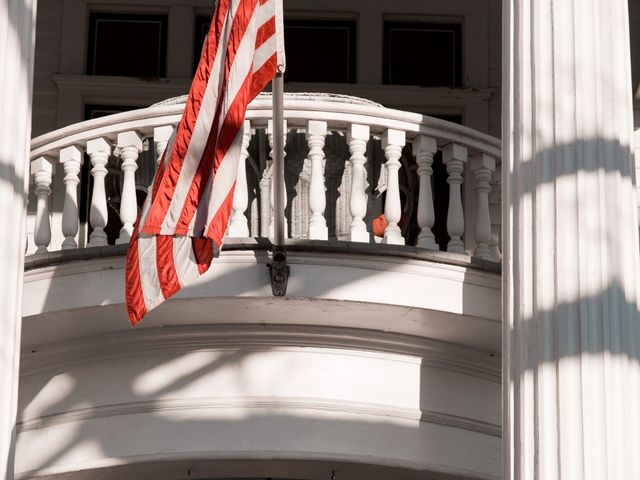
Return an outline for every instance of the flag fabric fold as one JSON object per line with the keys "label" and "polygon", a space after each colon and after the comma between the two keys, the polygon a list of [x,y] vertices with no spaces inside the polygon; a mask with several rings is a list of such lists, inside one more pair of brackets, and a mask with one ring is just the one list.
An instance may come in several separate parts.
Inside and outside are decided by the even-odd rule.
{"label": "flag fabric fold", "polygon": [[285,66],[282,29],[282,0],[219,0],[216,5],[210,28],[189,93],[182,118],[169,141],[160,162],[149,194],[141,211],[130,242],[126,265],[126,302],[130,322],[135,325],[152,309],[206,272],[221,246],[230,215],[242,142],[244,119],[248,104],[273,78],[277,71],[283,72]]}

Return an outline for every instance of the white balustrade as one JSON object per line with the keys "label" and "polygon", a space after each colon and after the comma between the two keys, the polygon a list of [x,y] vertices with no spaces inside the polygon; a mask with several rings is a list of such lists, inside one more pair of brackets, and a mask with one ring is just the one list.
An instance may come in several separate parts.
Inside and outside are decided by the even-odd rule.
{"label": "white balustrade", "polygon": [[62,244],[62,249],[72,249],[77,248],[76,236],[78,232],[79,226],[78,195],[78,187],[80,180],[79,175],[83,158],[83,153],[80,148],[74,146],[70,146],[62,149],[61,148],[59,161],[63,165],[65,176],[64,175],[65,193],[62,220],[62,232],[65,238]]}
{"label": "white balustrade", "polygon": [[123,179],[120,203],[120,219],[123,225],[117,243],[129,243],[137,215],[137,202],[135,180],[135,172],[138,168],[137,161],[139,154],[142,150],[142,138],[136,131],[128,131],[117,134],[117,151],[122,159],[121,168],[123,175]]}
{"label": "white balustrade", "polygon": [[240,157],[239,161],[231,215],[228,229],[227,236],[232,237],[249,237],[248,219],[245,215],[248,205],[248,196],[246,172],[246,161],[249,155],[248,150],[252,135],[251,124],[247,119],[244,124],[243,138]]}
{"label": "white balustrade", "polygon": [[365,156],[367,145],[370,135],[370,129],[368,125],[352,124],[348,128],[347,139],[351,155],[350,159],[352,171],[352,178],[350,198],[350,211],[352,219],[350,230],[349,240],[353,242],[369,242],[370,238],[364,219],[366,215],[367,203],[367,198],[365,190],[366,180],[366,170],[365,165],[367,160]]}
{"label": "white balustrade", "polygon": [[417,246],[435,250],[439,249],[432,230],[435,220],[435,215],[433,197],[431,183],[431,177],[433,173],[432,165],[434,156],[437,151],[437,143],[436,139],[424,135],[420,135],[413,140],[413,152],[416,159],[417,167],[417,173],[419,177],[419,193],[417,217],[417,222],[420,228],[420,232],[417,241]]}
{"label": "white balustrade", "polygon": [[309,158],[311,162],[311,171],[309,189],[309,207],[311,215],[309,220],[308,235],[308,239],[328,240],[328,230],[324,214],[326,206],[326,195],[324,177],[324,161],[325,157],[324,152],[325,139],[327,134],[327,122],[311,120],[307,124],[307,130],[306,137],[309,148]]}
{"label": "white balustrade", "polygon": [[49,199],[51,192],[50,186],[52,182],[52,177],[55,170],[53,162],[49,159],[45,157],[41,157],[31,162],[31,174],[34,178],[35,188],[35,193],[37,197],[37,203],[34,233],[34,241],[37,248],[36,253],[42,253],[46,252],[51,241],[51,229],[49,213]]}
{"label": "white balustrade", "polygon": [[88,140],[86,149],[87,153],[90,157],[92,167],[91,172],[93,179],[93,186],[90,211],[90,222],[93,229],[89,239],[88,246],[107,246],[107,236],[104,230],[108,219],[107,202],[105,188],[105,179],[107,172],[106,166],[108,162],[111,151],[110,144],[103,138]]}
{"label": "white balustrade", "polygon": [[387,186],[384,213],[387,223],[384,233],[383,243],[392,244],[404,245],[404,239],[398,224],[401,218],[402,212],[402,208],[400,195],[398,171],[401,166],[400,159],[406,140],[406,135],[404,131],[389,129],[383,133],[382,140],[382,145],[386,159],[385,167],[387,175]]}
{"label": "white balustrade", "polygon": [[[405,244],[401,229],[402,212],[412,207],[401,203],[400,189],[407,189],[407,201],[417,197],[413,228],[419,228],[415,246],[437,250],[435,215],[445,208],[434,195],[434,156],[443,144],[443,160],[448,173],[449,197],[446,229],[452,239],[447,246],[449,252],[465,253],[464,234],[475,236],[475,256],[496,261],[500,260],[500,179],[500,142],[467,128],[407,112],[400,112],[373,105],[355,105],[335,99],[320,102],[297,98],[288,107],[285,95],[285,121],[283,135],[285,143],[289,127],[298,136],[289,149],[296,153],[287,160],[287,182],[295,181],[289,176],[299,168],[306,152],[300,135],[304,131],[308,156],[295,188],[306,211],[295,213],[285,224],[286,231],[292,221],[306,238],[317,240],[329,239],[330,221],[351,241],[367,243],[372,240],[366,224],[368,220],[367,171],[373,168],[367,155],[370,137],[382,139],[382,151],[373,152],[373,161],[385,154],[377,189],[385,193],[384,214],[387,222],[382,241],[387,244]],[[78,186],[84,146],[91,163],[92,189],[89,215],[91,226],[88,246],[107,246],[108,197],[116,180],[107,171],[113,144],[118,145],[115,153],[120,159],[122,184],[119,215],[123,225],[118,243],[128,242],[137,215],[136,172],[144,138],[152,138],[158,164],[172,141],[174,128],[180,117],[182,105],[169,105],[119,114],[114,122],[105,117],[73,125],[32,140],[31,160],[42,163],[35,191],[38,201],[34,239],[39,252],[61,243],[64,249],[77,248],[79,227]],[[247,213],[252,188],[258,189],[255,207],[251,211],[260,236],[267,237],[273,233],[273,201],[272,172],[273,124],[269,118],[271,99],[259,97],[248,109],[228,231],[228,237],[248,237],[251,233]],[[478,210],[468,217],[463,209],[461,184],[468,156],[472,158],[470,168],[473,201],[466,202]],[[63,182],[47,181],[47,165],[55,165],[58,156],[64,170],[64,192],[49,194],[48,189]],[[400,172],[402,149],[407,141],[412,143],[416,166]],[[263,171],[247,170],[249,142],[257,130],[255,165],[262,165]],[[49,225],[49,203],[53,199],[64,203],[62,215],[53,215],[52,220],[62,224]],[[345,161],[346,170],[325,163],[330,151],[333,158]],[[329,196],[325,186],[340,195],[340,203],[331,205],[336,195]],[[337,138],[345,133],[347,152]],[[465,225],[465,216],[473,219],[473,225]],[[330,131],[337,134],[327,138]]]}
{"label": "white balustrade", "polygon": [[491,221],[489,207],[489,195],[491,188],[490,184],[492,177],[496,165],[495,158],[485,154],[479,154],[471,158],[471,169],[474,174],[475,185],[477,196],[475,226],[475,235],[476,245],[474,255],[479,258],[484,259],[492,259],[492,253],[490,248],[491,234]]}
{"label": "white balustrade", "polygon": [[[268,141],[270,150],[269,156],[271,160],[270,168],[271,172],[269,176],[270,180],[270,193],[269,197],[270,203],[269,230],[269,237],[274,238],[274,220],[273,216],[274,206],[274,194],[275,196],[273,177],[273,122],[270,118],[268,121],[267,130]],[[287,133],[287,122],[286,118],[283,122],[283,149],[286,145]],[[288,238],[288,232],[287,221],[284,224],[284,238]],[[283,199],[285,208],[287,204],[287,195],[286,188],[284,188],[284,197]],[[282,154],[286,157],[286,151]]]}
{"label": "white balustrade", "polygon": [[449,185],[449,204],[447,220],[447,231],[450,237],[447,247],[447,251],[455,253],[465,253],[464,245],[461,238],[464,233],[464,218],[461,193],[461,185],[463,181],[463,176],[464,166],[467,160],[468,154],[467,148],[458,144],[452,143],[443,148],[443,161],[446,166],[448,176],[447,181]]}

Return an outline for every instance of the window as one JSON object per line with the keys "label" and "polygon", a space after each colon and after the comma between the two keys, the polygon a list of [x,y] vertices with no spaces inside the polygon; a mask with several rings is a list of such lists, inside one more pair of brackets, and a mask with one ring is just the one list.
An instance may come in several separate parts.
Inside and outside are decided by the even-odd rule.
{"label": "window", "polygon": [[112,14],[95,12],[90,14],[89,23],[89,36],[87,62],[87,75],[113,75],[152,78],[166,77],[167,31],[167,15]]}
{"label": "window", "polygon": [[284,76],[285,81],[292,82],[337,83],[356,83],[356,21],[304,20],[286,20],[284,24],[285,42],[285,48],[287,60],[287,70]]}
{"label": "window", "polygon": [[98,118],[114,114],[141,108],[143,107],[138,106],[102,105],[92,104],[85,105],[84,119],[86,120]]}
{"label": "window", "polygon": [[460,24],[389,22],[384,23],[384,65],[383,80],[385,84],[400,85],[414,85],[434,87],[462,87],[462,29]]}

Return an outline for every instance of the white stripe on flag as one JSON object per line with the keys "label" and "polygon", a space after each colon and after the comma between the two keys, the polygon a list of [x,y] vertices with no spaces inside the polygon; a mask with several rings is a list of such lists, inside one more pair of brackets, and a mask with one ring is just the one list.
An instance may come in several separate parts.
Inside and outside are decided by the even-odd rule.
{"label": "white stripe on flag", "polygon": [[200,276],[193,248],[193,241],[191,237],[185,236],[174,237],[173,246],[174,263],[177,276],[181,286],[188,285],[194,281]]}

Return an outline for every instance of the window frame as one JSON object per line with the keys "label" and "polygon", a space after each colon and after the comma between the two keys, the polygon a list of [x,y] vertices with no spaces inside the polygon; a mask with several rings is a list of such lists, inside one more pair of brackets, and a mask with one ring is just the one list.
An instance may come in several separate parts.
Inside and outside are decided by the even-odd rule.
{"label": "window frame", "polygon": [[[88,26],[86,46],[86,74],[91,76],[104,75],[95,73],[96,67],[97,29],[99,20],[139,23],[143,22],[150,23],[160,23],[160,28],[159,33],[158,70],[156,77],[143,77],[146,78],[166,78],[167,74],[168,38],[168,27],[169,19],[167,14],[147,13],[121,13],[106,12],[98,10],[93,10],[88,12]],[[115,74],[111,75],[107,74],[105,76],[125,76],[127,75]]]}
{"label": "window frame", "polygon": [[[296,16],[292,18],[284,18],[284,24],[285,36],[287,27],[293,26],[295,28],[307,27],[316,28],[322,27],[333,28],[348,26],[348,40],[349,44],[348,53],[347,78],[347,82],[320,82],[312,81],[304,82],[297,80],[293,81],[297,83],[327,83],[358,84],[358,20],[355,18],[304,18]],[[285,82],[287,82],[287,77],[285,73]]]}
{"label": "window frame", "polygon": [[[410,86],[456,88],[464,88],[464,31],[462,22],[452,21],[443,22],[441,21],[408,21],[385,19],[383,22],[383,52],[382,67],[383,85]],[[447,31],[452,30],[454,33],[454,38],[453,83],[448,85],[408,84],[391,82],[391,61],[390,54],[391,30],[402,27],[406,30],[439,31]]]}

